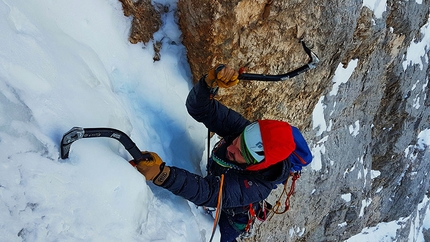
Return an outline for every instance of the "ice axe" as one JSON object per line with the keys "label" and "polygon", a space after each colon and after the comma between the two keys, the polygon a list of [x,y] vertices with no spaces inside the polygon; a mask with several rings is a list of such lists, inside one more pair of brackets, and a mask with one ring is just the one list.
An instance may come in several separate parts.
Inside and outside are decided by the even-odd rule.
{"label": "ice axe", "polygon": [[133,157],[134,161],[130,163],[134,166],[140,162],[146,160],[152,160],[152,157],[148,154],[142,154],[140,150],[136,145],[131,139],[131,138],[121,131],[116,129],[110,128],[90,128],[74,127],[64,134],[61,143],[61,158],[64,159],[68,158],[70,150],[72,143],[80,139],[85,138],[94,138],[103,137],[112,138],[118,140],[125,148],[130,154]]}
{"label": "ice axe", "polygon": [[289,79],[309,70],[312,69],[316,68],[316,66],[319,62],[319,60],[318,56],[307,47],[303,41],[301,41],[302,46],[304,50],[307,54],[310,59],[308,63],[290,72],[284,73],[285,74],[273,75],[260,74],[248,73],[240,73],[238,79],[243,81],[244,80],[268,81],[283,81]]}
{"label": "ice axe", "polygon": [[[121,143],[134,159],[134,165],[135,165],[144,160],[150,160],[153,158],[148,154],[142,154],[140,150],[132,140],[126,134],[119,130],[110,128],[90,128],[74,127],[64,134],[61,143],[61,158],[64,159],[68,158],[68,157],[72,143],[83,138],[91,138],[104,137],[116,139]],[[319,57],[307,47],[303,41],[300,41],[305,51],[308,55],[310,59],[308,63],[288,73],[276,75],[257,74],[249,73],[240,73],[238,79],[241,80],[273,81],[283,81],[289,79],[309,70],[315,68],[319,61]],[[225,66],[221,65],[217,67],[217,73]]]}

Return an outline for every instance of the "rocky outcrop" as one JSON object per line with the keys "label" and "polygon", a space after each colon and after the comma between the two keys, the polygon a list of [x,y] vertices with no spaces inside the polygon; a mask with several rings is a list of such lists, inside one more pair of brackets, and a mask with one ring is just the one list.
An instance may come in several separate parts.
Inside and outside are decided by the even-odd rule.
{"label": "rocky outcrop", "polygon": [[[430,56],[428,47],[421,54],[421,63],[405,63],[411,42],[422,40],[421,28],[428,22],[430,2],[426,1],[420,4],[414,1],[388,1],[383,15],[377,15],[359,1],[328,1],[222,0],[218,1],[200,0],[179,0],[178,5],[180,26],[183,33],[183,43],[188,51],[188,58],[195,81],[211,67],[218,63],[225,63],[237,67],[246,67],[248,72],[274,74],[286,73],[308,62],[307,57],[298,41],[303,40],[320,58],[321,62],[317,68],[285,82],[267,83],[244,81],[235,87],[222,91],[220,97],[221,101],[251,119],[273,118],[285,120],[302,129],[309,142],[318,163],[306,169],[298,182],[297,191],[291,202],[291,210],[285,215],[276,216],[268,223],[259,225],[257,235],[246,241],[340,241],[360,232],[364,228],[375,224],[402,219],[403,224],[397,232],[397,241],[406,241],[411,227],[421,219],[428,204],[421,204],[429,189],[430,152],[428,147],[417,145],[417,137],[421,131],[430,128],[430,106],[428,80],[430,69],[427,61]],[[338,91],[333,94],[333,79],[337,70],[356,65],[351,76],[346,76]],[[323,107],[320,117],[328,126],[324,129],[315,126],[313,112],[317,106]],[[279,188],[271,195],[272,202],[280,192]],[[429,237],[427,230],[424,237]]]}
{"label": "rocky outcrop", "polygon": [[161,24],[161,19],[159,11],[155,9],[150,0],[140,0],[136,1],[130,0],[119,0],[122,4],[125,17],[126,16],[132,16],[132,28],[131,26],[129,41],[134,44],[141,42],[145,43],[149,42],[152,38],[153,34],[158,30]]}

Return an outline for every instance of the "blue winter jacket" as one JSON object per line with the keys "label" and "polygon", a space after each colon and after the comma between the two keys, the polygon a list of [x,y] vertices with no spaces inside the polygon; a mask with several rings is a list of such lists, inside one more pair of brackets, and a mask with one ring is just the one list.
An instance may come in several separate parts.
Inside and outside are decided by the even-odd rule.
{"label": "blue winter jacket", "polygon": [[217,203],[217,198],[220,187],[220,175],[225,173],[223,192],[223,211],[229,214],[237,214],[248,210],[248,205],[253,204],[255,209],[259,202],[267,198],[271,190],[275,188],[277,184],[283,183],[288,177],[290,173],[291,164],[288,159],[260,171],[246,171],[244,167],[226,168],[213,161],[213,157],[215,156],[224,161],[229,162],[225,156],[225,149],[244,129],[251,122],[238,113],[228,108],[216,100],[210,100],[211,90],[207,85],[202,78],[193,88],[190,92],[187,99],[186,104],[187,109],[190,115],[196,120],[203,123],[211,131],[220,135],[223,139],[214,150],[207,167],[208,171],[208,175],[204,177],[189,172],[183,169],[175,167],[170,167],[170,174],[167,179],[161,186],[169,190],[175,194],[183,197],[199,206],[216,207]]}

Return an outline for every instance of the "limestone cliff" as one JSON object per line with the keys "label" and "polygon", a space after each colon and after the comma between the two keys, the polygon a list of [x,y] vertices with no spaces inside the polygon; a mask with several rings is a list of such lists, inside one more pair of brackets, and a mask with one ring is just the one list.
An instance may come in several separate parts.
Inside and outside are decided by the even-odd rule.
{"label": "limestone cliff", "polygon": [[[428,48],[420,54],[421,63],[405,63],[410,44],[422,40],[421,28],[428,23],[430,1],[423,0],[421,4],[414,1],[389,1],[382,15],[377,15],[358,0],[319,1],[301,0],[286,1],[276,0],[178,0],[178,19],[183,35],[183,43],[188,51],[189,62],[195,81],[212,66],[218,63],[225,63],[237,67],[246,67],[249,72],[275,74],[287,72],[307,63],[307,57],[298,41],[303,40],[322,60],[317,68],[285,82],[271,83],[244,81],[235,87],[221,92],[220,98],[222,102],[251,119],[271,118],[285,120],[302,129],[321,166],[307,167],[297,185],[297,191],[291,202],[291,209],[286,215],[276,216],[269,222],[259,226],[256,236],[246,241],[340,241],[360,232],[365,227],[404,218],[405,225],[397,231],[397,241],[406,241],[411,224],[422,219],[421,212],[417,207],[429,190],[430,151],[428,147],[419,147],[416,140],[420,132],[430,127],[430,106],[428,82],[430,52]],[[352,64],[356,65],[350,77],[333,93],[335,71]],[[318,105],[324,109],[320,114],[328,126],[324,129],[312,123],[314,111]],[[271,199],[281,192],[278,188]]]}

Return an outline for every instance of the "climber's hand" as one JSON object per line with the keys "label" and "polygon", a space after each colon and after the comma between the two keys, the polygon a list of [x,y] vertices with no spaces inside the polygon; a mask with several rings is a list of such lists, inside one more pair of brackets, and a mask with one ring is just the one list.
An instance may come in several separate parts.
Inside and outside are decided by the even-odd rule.
{"label": "climber's hand", "polygon": [[[154,152],[142,151],[142,153],[146,158],[136,164],[136,167],[139,172],[145,176],[146,180],[150,180],[154,182],[155,184],[160,185],[161,185],[168,176],[170,173],[170,169],[167,165],[166,167],[165,164],[159,156],[155,153]],[[130,163],[136,163],[133,159]]]}
{"label": "climber's hand", "polygon": [[209,71],[207,76],[205,80],[208,86],[213,88],[217,86],[221,87],[222,88],[226,88],[231,87],[235,85],[239,82],[238,75],[239,77],[239,72],[231,67],[227,65],[217,65],[217,66],[213,68]]}

